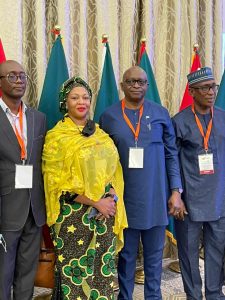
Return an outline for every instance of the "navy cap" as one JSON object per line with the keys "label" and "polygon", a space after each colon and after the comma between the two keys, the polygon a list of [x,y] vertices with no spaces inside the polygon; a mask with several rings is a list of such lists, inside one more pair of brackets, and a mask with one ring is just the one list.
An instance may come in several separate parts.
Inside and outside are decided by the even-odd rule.
{"label": "navy cap", "polygon": [[198,69],[198,70],[191,73],[187,75],[187,77],[189,85],[190,86],[195,84],[198,83],[211,80],[214,80],[214,75],[213,77],[212,69],[208,67],[203,67],[205,68]]}

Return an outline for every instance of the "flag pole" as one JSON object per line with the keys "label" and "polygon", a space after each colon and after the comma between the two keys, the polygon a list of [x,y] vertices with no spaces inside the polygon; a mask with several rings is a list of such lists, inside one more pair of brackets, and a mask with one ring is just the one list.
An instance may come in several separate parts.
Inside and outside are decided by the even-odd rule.
{"label": "flag pole", "polygon": [[107,43],[108,41],[108,35],[107,34],[103,34],[102,37],[102,43]]}
{"label": "flag pole", "polygon": [[198,70],[201,66],[199,62],[197,63],[200,65],[195,66],[194,61],[197,55],[198,57],[199,55],[199,45],[200,44],[197,43],[193,44],[193,53],[194,51],[192,58],[192,63],[190,72],[192,72]]}
{"label": "flag pole", "polygon": [[94,113],[93,120],[97,123],[101,122],[100,121],[101,114],[110,106],[118,102],[119,100],[118,88],[117,87],[115,76],[113,68],[111,54],[110,49],[108,41],[108,35],[106,34],[102,34],[103,53],[102,54],[102,62],[101,77],[100,84],[95,103]]}
{"label": "flag pole", "polygon": [[140,43],[140,49],[138,59],[138,65],[140,64],[141,58],[143,54],[146,50],[146,43],[147,39],[144,37],[142,37]]}
{"label": "flag pole", "polygon": [[197,43],[196,42],[193,46],[193,51],[198,54],[200,54],[198,52],[199,48],[199,44]]}
{"label": "flag pole", "polygon": [[144,37],[142,37],[140,43],[140,48],[138,60],[138,66],[142,68],[146,73],[148,81],[149,84],[146,92],[145,97],[146,100],[154,102],[160,105],[161,105],[161,102],[158,90],[157,85],[152,68],[151,63],[146,50],[147,39]]}
{"label": "flag pole", "polygon": [[[195,71],[201,68],[201,64],[199,54],[199,45],[198,43],[194,43],[193,46],[193,52],[191,64],[190,71],[190,73]],[[189,93],[188,89],[189,87],[187,82],[186,86],[180,106],[179,111],[183,110],[184,109],[192,104],[193,100],[192,96]]]}
{"label": "flag pole", "polygon": [[103,70],[105,61],[106,49],[106,44],[108,44],[108,35],[106,34],[102,34],[102,44],[104,44],[104,46],[102,54],[102,59],[101,72],[102,74]]}
{"label": "flag pole", "polygon": [[59,25],[55,25],[53,29],[51,31],[54,35],[55,37],[55,41],[60,34],[61,36],[61,27]]}
{"label": "flag pole", "polygon": [[55,35],[55,40],[53,43],[50,53],[47,65],[43,86],[38,108],[41,111],[46,114],[47,118],[47,124],[48,130],[55,126],[58,121],[63,118],[63,114],[59,108],[60,105],[59,100],[59,92],[62,84],[69,78],[69,74],[65,55],[62,43],[61,30],[60,25],[55,25],[51,32]]}

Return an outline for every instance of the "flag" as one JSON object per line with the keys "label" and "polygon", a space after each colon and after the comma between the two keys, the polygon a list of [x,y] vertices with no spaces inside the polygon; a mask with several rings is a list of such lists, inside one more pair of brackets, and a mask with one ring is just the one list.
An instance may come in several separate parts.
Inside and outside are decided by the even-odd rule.
{"label": "flag", "polygon": [[156,103],[161,104],[161,103],[157,87],[156,83],[152,69],[148,55],[146,51],[146,41],[143,39],[141,43],[141,47],[140,49],[138,63],[141,68],[144,69],[147,75],[149,85],[145,96],[147,100],[150,100]]}
{"label": "flag", "polygon": [[225,69],[224,71],[220,85],[218,93],[216,99],[215,104],[216,106],[221,108],[225,110]]}
{"label": "flag", "polygon": [[104,50],[105,53],[104,62],[100,87],[97,97],[94,115],[94,121],[98,123],[99,121],[100,116],[104,111],[106,108],[119,101],[119,97],[113,68],[110,50],[108,42],[106,37],[103,36]]}
{"label": "flag", "polygon": [[1,63],[6,60],[6,59],[3,47],[1,40],[1,37],[0,39],[0,63]]}
{"label": "flag", "polygon": [[59,34],[53,45],[49,59],[45,77],[41,96],[39,104],[38,110],[46,114],[47,118],[47,128],[50,129],[61,119],[62,119],[63,115],[59,110],[59,91],[62,84],[65,81],[69,78],[69,75],[65,56],[60,34]]}
{"label": "flag", "polygon": [[[188,88],[188,83],[187,83],[183,97],[180,107],[180,111],[189,106],[192,104],[193,100],[192,96],[189,93]],[[198,52],[198,48],[197,46],[195,47],[194,45],[194,54],[192,60],[192,64],[190,72],[193,72],[200,68],[201,68],[201,64],[200,59]]]}
{"label": "flag", "polygon": [[[4,62],[6,59],[3,47],[1,40],[0,38],[0,63]],[[1,94],[1,88],[0,91],[0,98],[1,96],[2,92]]]}

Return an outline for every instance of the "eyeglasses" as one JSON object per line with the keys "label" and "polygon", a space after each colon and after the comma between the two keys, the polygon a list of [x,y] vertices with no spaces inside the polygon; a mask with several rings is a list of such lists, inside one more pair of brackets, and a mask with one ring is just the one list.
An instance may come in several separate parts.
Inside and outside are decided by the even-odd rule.
{"label": "eyeglasses", "polygon": [[5,78],[7,79],[9,83],[16,83],[18,80],[19,78],[21,82],[24,83],[27,81],[28,75],[24,73],[22,73],[18,75],[11,73],[10,73],[5,76],[0,76],[0,80],[1,78]]}
{"label": "eyeglasses", "polygon": [[218,91],[219,87],[219,85],[214,84],[209,86],[193,87],[189,87],[191,88],[199,90],[204,94],[207,94],[210,90],[211,89],[216,93]]}
{"label": "eyeglasses", "polygon": [[139,86],[144,86],[147,82],[147,80],[143,80],[139,79],[135,80],[136,79],[128,79],[124,81],[126,82],[125,83],[130,87],[132,86],[132,88],[135,84],[136,82],[138,85]]}

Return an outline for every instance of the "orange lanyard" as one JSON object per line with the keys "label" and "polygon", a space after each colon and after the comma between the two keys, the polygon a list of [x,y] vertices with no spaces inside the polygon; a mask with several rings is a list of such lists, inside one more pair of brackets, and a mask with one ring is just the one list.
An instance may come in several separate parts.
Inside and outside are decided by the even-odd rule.
{"label": "orange lanyard", "polygon": [[132,131],[134,135],[135,139],[135,144],[137,145],[138,138],[140,131],[140,126],[141,120],[143,113],[143,105],[141,106],[139,114],[139,118],[138,123],[136,129],[136,131],[134,128],[132,124],[127,116],[125,112],[125,102],[123,98],[121,102],[122,106],[122,110],[124,119],[127,124]]}
{"label": "orange lanyard", "polygon": [[19,110],[19,122],[21,135],[20,135],[16,126],[16,124],[14,125],[15,131],[16,136],[21,149],[21,159],[23,162],[26,158],[26,152],[25,145],[24,141],[22,137],[23,137],[23,116],[22,109],[22,105],[21,103]]}
{"label": "orange lanyard", "polygon": [[208,145],[209,139],[211,132],[212,128],[213,112],[213,108],[211,108],[211,119],[207,127],[207,130],[205,135],[203,129],[203,128],[201,123],[196,113],[195,112],[194,105],[192,102],[192,111],[194,114],[197,125],[202,136],[204,141],[204,148],[206,152],[208,149]]}

